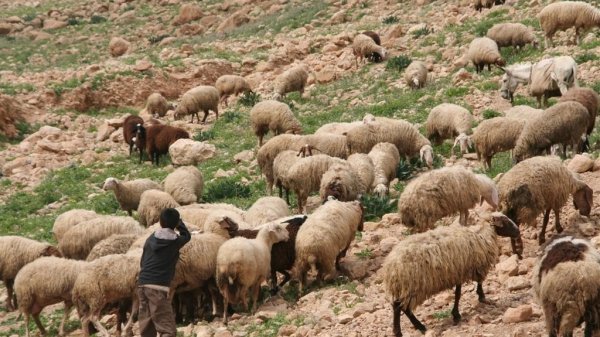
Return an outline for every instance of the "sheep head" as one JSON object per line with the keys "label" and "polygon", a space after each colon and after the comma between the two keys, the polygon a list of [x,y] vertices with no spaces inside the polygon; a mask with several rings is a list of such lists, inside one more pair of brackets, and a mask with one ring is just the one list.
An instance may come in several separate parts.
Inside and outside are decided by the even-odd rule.
{"label": "sheep head", "polygon": [[454,153],[454,149],[458,144],[460,147],[461,154],[465,154],[468,153],[469,148],[473,148],[473,143],[470,137],[464,133],[460,133],[456,138],[454,144],[452,148],[452,153]]}
{"label": "sheep head", "polygon": [[482,174],[474,175],[478,181],[479,185],[479,191],[481,198],[480,204],[485,200],[489,205],[493,207],[494,210],[498,208],[499,202],[499,197],[498,190],[494,181],[488,177]]}
{"label": "sheep head", "polygon": [[103,190],[107,190],[105,191],[111,190],[115,190],[119,182],[116,178],[110,177],[106,179],[103,186]]}
{"label": "sheep head", "polygon": [[432,145],[425,145],[420,148],[420,159],[425,162],[427,166],[431,169],[433,166],[433,150],[431,146]]}
{"label": "sheep head", "polygon": [[219,226],[224,229],[227,230],[230,236],[231,237],[235,236],[234,234],[236,233],[239,228],[238,224],[230,218],[228,216],[224,216],[219,222]]}
{"label": "sheep head", "polygon": [[289,240],[289,233],[285,227],[285,226],[281,224],[271,223],[267,225],[260,231],[266,231],[268,234],[269,240],[274,243],[285,241]]}
{"label": "sheep head", "polygon": [[504,237],[508,237],[515,238],[520,235],[520,231],[517,225],[505,215],[500,212],[495,212],[491,214],[491,218],[490,223],[494,228],[497,235]]}
{"label": "sheep head", "polygon": [[54,246],[48,246],[41,252],[40,257],[45,257],[49,256],[62,257],[62,254],[58,248]]}
{"label": "sheep head", "polygon": [[579,214],[585,216],[589,216],[593,205],[593,190],[589,186],[584,184],[583,186],[576,191],[573,195],[573,202],[575,209],[579,211]]}

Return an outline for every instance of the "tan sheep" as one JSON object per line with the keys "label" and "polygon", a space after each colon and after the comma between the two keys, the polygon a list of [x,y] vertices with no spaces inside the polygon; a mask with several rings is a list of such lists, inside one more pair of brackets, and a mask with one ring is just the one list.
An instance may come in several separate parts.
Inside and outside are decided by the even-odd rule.
{"label": "tan sheep", "polygon": [[330,196],[340,201],[352,201],[357,199],[361,193],[365,193],[365,191],[361,191],[360,179],[352,167],[347,162],[334,164],[322,175],[319,190],[319,194],[322,202],[326,202]]}
{"label": "tan sheep", "polygon": [[243,217],[244,211],[232,205],[222,203],[218,203],[212,204],[205,203],[201,204],[193,204],[175,208],[181,213],[179,214],[188,227],[193,226],[203,229],[206,222],[212,212],[221,210],[235,213],[240,219]]}
{"label": "tan sheep", "polygon": [[261,197],[244,213],[243,218],[248,225],[254,227],[291,215],[287,204],[283,199],[276,197]]}
{"label": "tan sheep", "polygon": [[371,157],[367,154],[360,153],[356,153],[349,156],[347,160],[348,163],[354,171],[357,176],[359,185],[359,193],[362,194],[369,193],[372,189],[375,178],[375,166],[373,161]]}
{"label": "tan sheep", "polygon": [[404,79],[406,83],[410,88],[414,89],[423,88],[427,81],[428,71],[427,67],[424,62],[420,61],[413,61],[405,70],[404,75]]}
{"label": "tan sheep", "polygon": [[283,98],[288,93],[297,91],[303,94],[308,78],[308,74],[307,67],[303,65],[297,65],[287,70],[281,74],[277,76],[275,80],[274,91],[274,99],[279,100]]}
{"label": "tan sheep", "polygon": [[395,178],[398,165],[400,161],[400,156],[396,147],[390,143],[377,143],[371,150],[368,155],[372,160],[374,167],[375,177],[372,184],[372,187],[376,195],[383,196],[388,193],[390,182]]}
{"label": "tan sheep", "polygon": [[361,121],[355,121],[357,122],[341,123],[337,123],[337,122],[325,124],[318,129],[314,132],[315,135],[324,134],[328,134],[343,135],[356,126],[362,125],[364,123]]}
{"label": "tan sheep", "polygon": [[386,55],[386,50],[384,47],[377,45],[371,37],[364,34],[359,34],[355,36],[352,45],[353,55],[355,56],[356,66],[359,67],[359,60],[361,64],[374,54],[378,54],[381,59],[385,59]]}
{"label": "tan sheep", "polygon": [[510,46],[520,48],[526,45],[530,44],[535,48],[537,47],[538,43],[531,27],[526,26],[520,23],[500,23],[494,25],[488,31],[486,35],[489,38],[495,41],[499,49],[501,48]]}
{"label": "tan sheep", "polygon": [[427,137],[435,144],[440,145],[443,140],[456,137],[452,151],[454,153],[454,147],[459,143],[461,153],[468,153],[469,143],[469,136],[472,132],[471,128],[474,122],[472,114],[466,109],[458,105],[447,103],[442,103],[432,109],[428,116],[425,126]]}
{"label": "tan sheep", "polygon": [[249,84],[244,77],[236,75],[222,75],[216,80],[215,86],[218,91],[220,97],[220,101],[226,105],[227,107],[228,103],[228,98],[232,95],[238,96],[238,95],[252,92],[251,88]]}
{"label": "tan sheep", "polygon": [[[294,165],[301,157],[299,152],[297,151],[286,150],[279,153],[275,158],[272,165],[273,184],[278,188],[279,192],[279,198],[283,198],[283,181],[287,180],[287,176],[290,167]],[[289,189],[286,188],[285,192],[286,201],[289,205]]]}
{"label": "tan sheep", "polygon": [[101,257],[113,254],[124,254],[128,251],[131,246],[140,236],[139,234],[114,234],[102,240],[96,244],[94,246],[87,256],[86,261],[92,261],[97,259]]}
{"label": "tan sheep", "polygon": [[158,190],[162,190],[162,186],[159,184],[149,179],[137,179],[129,181],[121,181],[113,177],[109,177],[104,181],[103,189],[106,191],[112,190],[122,210],[126,211],[130,217],[133,210],[137,210],[139,206],[141,196],[143,192],[153,189]]}
{"label": "tan sheep", "polygon": [[589,149],[589,136],[593,131],[595,124],[596,117],[598,113],[598,109],[600,105],[600,98],[596,92],[593,89],[580,87],[573,87],[562,96],[559,100],[559,102],[572,101],[578,102],[582,104],[588,110],[589,118],[586,133],[586,138],[583,149],[581,149],[585,151]]}
{"label": "tan sheep", "polygon": [[493,156],[497,153],[512,150],[515,146],[518,139],[526,123],[524,119],[516,119],[505,117],[498,117],[482,121],[475,130],[471,138],[474,144],[478,159],[482,162],[484,168],[490,170]]}
{"label": "tan sheep", "polygon": [[164,181],[164,186],[165,192],[169,193],[178,204],[185,205],[195,203],[202,197],[203,187],[203,178],[202,174],[198,168],[194,166],[184,166],[178,168],[167,176]]}
{"label": "tan sheep", "polygon": [[287,104],[273,100],[266,100],[258,103],[251,109],[250,114],[251,123],[255,134],[258,138],[259,147],[261,147],[263,143],[263,138],[270,130],[275,135],[285,133],[298,134],[302,133],[302,128],[300,123],[296,118],[290,109]]}
{"label": "tan sheep", "polygon": [[470,44],[467,53],[467,59],[473,63],[476,68],[477,73],[482,72],[486,64],[491,72],[491,65],[503,66],[507,63],[502,58],[499,51],[498,46],[494,40],[486,37],[480,37],[474,39]]}
{"label": "tan sheep", "polygon": [[536,118],[540,116],[544,111],[543,109],[538,109],[525,105],[520,105],[518,106],[514,106],[504,112],[504,117],[515,119],[519,119],[527,122]]}
{"label": "tan sheep", "polygon": [[166,208],[175,208],[180,206],[169,193],[158,190],[146,190],[141,196],[139,206],[137,210],[138,212],[140,226],[148,227],[159,221],[161,211]]}
{"label": "tan sheep", "polygon": [[600,10],[588,3],[583,1],[560,1],[548,5],[541,10],[537,17],[540,21],[540,24],[545,33],[545,47],[554,46],[553,37],[556,31],[569,29],[574,26],[575,30],[575,41],[578,46],[581,42],[580,39],[587,31],[594,27],[600,27]]}
{"label": "tan sheep", "polygon": [[56,241],[60,241],[65,233],[71,228],[81,222],[92,219],[99,216],[96,212],[90,210],[78,209],[72,209],[61,214],[57,217],[53,225],[52,231]]}
{"label": "tan sheep", "polygon": [[176,109],[174,115],[175,119],[180,119],[187,115],[192,115],[190,123],[193,123],[194,115],[199,123],[200,121],[198,113],[201,109],[204,113],[202,121],[204,124],[211,109],[215,114],[217,120],[219,115],[218,109],[219,99],[219,92],[214,86],[199,86],[191,89],[184,93]]}
{"label": "tan sheep", "polygon": [[166,115],[167,111],[173,108],[171,104],[169,104],[167,100],[159,93],[153,93],[148,96],[146,106],[146,112],[154,117],[163,117]]}

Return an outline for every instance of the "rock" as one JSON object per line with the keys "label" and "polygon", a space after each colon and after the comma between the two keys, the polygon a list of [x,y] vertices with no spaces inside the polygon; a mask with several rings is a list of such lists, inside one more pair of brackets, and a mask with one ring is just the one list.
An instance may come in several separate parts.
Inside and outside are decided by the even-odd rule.
{"label": "rock", "polygon": [[592,223],[589,222],[579,223],[579,231],[584,235],[588,237],[590,237],[594,236],[596,232],[595,227]]}
{"label": "rock", "polygon": [[0,35],[7,35],[11,32],[12,28],[12,26],[10,23],[4,22],[0,22]]}
{"label": "rock", "polygon": [[217,27],[216,31],[220,33],[225,33],[230,31],[250,21],[250,18],[246,15],[246,11],[242,9],[234,13],[226,19]]}
{"label": "rock", "polygon": [[386,39],[391,40],[391,39],[395,39],[403,36],[404,35],[402,26],[399,24],[398,24],[393,27],[393,28],[389,30],[386,36]]}
{"label": "rock", "polygon": [[111,56],[116,57],[120,56],[124,54],[128,51],[130,47],[130,43],[124,39],[119,37],[114,37],[110,40],[109,45],[109,49]]}
{"label": "rock", "polygon": [[30,159],[26,156],[22,157],[20,157],[13,160],[7,163],[2,166],[2,175],[7,176],[9,176],[13,174],[13,170],[15,171],[24,166],[31,164],[31,159]]}
{"label": "rock", "polygon": [[318,83],[328,83],[336,79],[336,72],[334,68],[332,67],[328,67],[316,73],[316,79]]}
{"label": "rock", "polygon": [[466,69],[462,68],[461,67],[453,76],[453,83],[455,84],[472,79],[472,74],[467,71]]}
{"label": "rock", "polygon": [[526,321],[530,320],[531,316],[532,316],[533,312],[532,306],[528,304],[524,304],[516,308],[510,308],[503,314],[502,321],[505,323],[517,323]]}
{"label": "rock", "polygon": [[195,337],[212,337],[213,335],[211,328],[207,326],[198,326],[194,329],[195,335]]}
{"label": "rock", "polygon": [[233,337],[232,333],[227,330],[220,330],[214,334],[214,337]]}
{"label": "rock", "polygon": [[254,158],[254,151],[252,150],[245,150],[235,155],[234,158],[235,163],[246,162],[251,162]]}
{"label": "rock", "polygon": [[123,133],[122,129],[118,129],[111,133],[111,134],[109,137],[110,140],[115,143],[119,143],[124,142]]}
{"label": "rock", "polygon": [[496,266],[496,270],[500,273],[505,274],[509,276],[514,276],[518,275],[518,259],[517,255],[512,255],[512,256],[497,264]]}
{"label": "rock", "polygon": [[530,281],[524,277],[522,276],[516,276],[514,277],[510,277],[505,283],[506,287],[511,291],[514,291],[524,289],[531,287]]}
{"label": "rock", "polygon": [[210,28],[215,25],[216,25],[219,20],[219,19],[217,16],[213,15],[206,15],[208,16],[204,16],[199,22],[202,26],[209,28]]}
{"label": "rock", "polygon": [[224,170],[220,168],[215,172],[214,177],[215,178],[224,178],[232,176],[235,174],[235,170],[231,169],[227,171]]}
{"label": "rock", "polygon": [[203,25],[197,24],[183,24],[179,30],[179,35],[190,36],[203,34],[206,30],[206,29]]}
{"label": "rock", "polygon": [[173,25],[181,25],[196,20],[200,19],[202,17],[203,13],[201,9],[198,5],[192,4],[185,4],[181,6],[178,16],[173,20]]}
{"label": "rock", "polygon": [[343,314],[339,316],[338,317],[338,322],[341,324],[346,324],[352,321],[353,317],[352,315],[347,314]]}
{"label": "rock", "polygon": [[346,22],[346,10],[341,10],[337,12],[331,17],[330,22],[332,24],[340,24]]}
{"label": "rock", "polygon": [[58,20],[52,19],[45,19],[43,23],[43,29],[46,30],[50,30],[62,28],[67,26],[67,22],[65,21]]}
{"label": "rock", "polygon": [[151,69],[153,66],[154,65],[150,62],[146,60],[138,60],[134,66],[133,69],[137,71],[145,71]]}
{"label": "rock", "polygon": [[284,325],[279,328],[277,335],[278,336],[289,336],[293,334],[297,331],[297,327],[294,325]]}
{"label": "rock", "polygon": [[356,256],[346,256],[340,266],[342,271],[349,277],[354,280],[361,279],[367,276],[369,262],[366,260],[362,260]]}
{"label": "rock", "polygon": [[105,140],[109,138],[110,136],[116,129],[106,123],[104,123],[99,127],[97,132],[96,135],[96,141],[100,142]]}
{"label": "rock", "polygon": [[389,236],[382,239],[379,244],[379,249],[380,249],[382,253],[386,254],[390,252],[393,248],[399,241],[396,237]]}
{"label": "rock", "polygon": [[216,147],[213,145],[206,142],[201,142],[188,139],[179,139],[169,147],[169,154],[174,165],[196,165],[214,156],[216,152]]}
{"label": "rock", "polygon": [[594,160],[589,157],[588,155],[576,154],[570,161],[567,166],[568,169],[572,171],[577,173],[581,173],[586,172],[590,170],[594,167]]}
{"label": "rock", "polygon": [[45,151],[56,153],[60,153],[62,149],[61,145],[62,144],[44,139],[39,141],[36,145],[36,152]]}

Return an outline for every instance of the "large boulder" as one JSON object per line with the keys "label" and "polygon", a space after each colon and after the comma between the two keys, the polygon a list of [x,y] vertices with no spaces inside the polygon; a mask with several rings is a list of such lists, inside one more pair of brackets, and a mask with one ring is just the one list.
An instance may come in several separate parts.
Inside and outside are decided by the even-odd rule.
{"label": "large boulder", "polygon": [[188,139],[179,139],[169,147],[169,154],[174,165],[196,165],[214,156],[216,152],[216,147],[213,145],[206,142],[201,142]]}
{"label": "large boulder", "polygon": [[124,39],[120,37],[114,37],[110,40],[109,45],[109,49],[111,56],[116,57],[120,56],[124,54],[129,50],[130,44],[129,42]]}
{"label": "large boulder", "polygon": [[204,15],[201,9],[198,5],[192,4],[184,4],[180,9],[178,17],[177,15],[173,21],[173,25],[180,25],[188,23],[192,21],[200,19]]}

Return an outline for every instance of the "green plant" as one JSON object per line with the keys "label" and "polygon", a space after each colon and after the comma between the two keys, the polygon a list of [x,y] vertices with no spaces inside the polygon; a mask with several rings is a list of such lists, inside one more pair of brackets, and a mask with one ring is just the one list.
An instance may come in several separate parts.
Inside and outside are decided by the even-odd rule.
{"label": "green plant", "polygon": [[382,22],[385,24],[393,24],[399,22],[399,19],[395,16],[391,15],[393,16],[388,16],[384,18]]}
{"label": "green plant", "polygon": [[76,18],[69,18],[67,22],[68,25],[71,26],[79,25],[81,22]]}
{"label": "green plant", "polygon": [[245,92],[244,94],[239,97],[238,103],[244,106],[251,107],[252,107],[261,101],[261,95],[255,92]]}
{"label": "green plant", "polygon": [[379,219],[385,214],[394,212],[396,209],[396,199],[391,199],[387,196],[382,197],[369,195],[363,195],[361,198],[361,202],[363,206],[364,210],[364,220],[371,221]]}
{"label": "green plant", "polygon": [[575,61],[579,64],[584,63],[590,61],[595,61],[599,59],[600,57],[595,53],[583,53],[585,54],[581,54],[575,57]]}
{"label": "green plant", "polygon": [[411,178],[412,177],[415,170],[415,166],[409,161],[407,160],[401,159],[398,164],[396,172],[396,177],[400,180],[407,180]]}
{"label": "green plant", "polygon": [[420,37],[428,35],[431,33],[433,33],[433,28],[429,28],[426,26],[423,27],[412,32],[411,35],[416,39]]}
{"label": "green plant", "polygon": [[203,196],[204,201],[209,202],[215,202],[223,199],[232,198],[246,198],[251,195],[251,191],[249,186],[241,184],[241,183],[235,180],[235,177],[230,177],[224,178],[217,179],[211,183],[207,184],[206,191]]}
{"label": "green plant", "polygon": [[482,112],[483,119],[490,119],[492,118],[501,116],[502,114],[494,110],[490,109],[487,109]]}
{"label": "green plant", "polygon": [[208,129],[210,130],[202,131],[202,130],[197,133],[196,134],[193,138],[194,140],[199,141],[205,141],[210,140],[215,138],[215,133],[214,129]]}
{"label": "green plant", "polygon": [[445,96],[450,97],[461,97],[465,95],[469,92],[469,88],[467,87],[451,87],[445,90]]}
{"label": "green plant", "polygon": [[386,69],[389,70],[403,71],[412,61],[408,56],[404,55],[400,55],[400,56],[393,57],[388,60],[386,64]]}
{"label": "green plant", "polygon": [[238,111],[229,111],[223,115],[223,120],[227,123],[235,123],[241,120],[242,118],[242,113]]}
{"label": "green plant", "polygon": [[107,18],[104,17],[99,15],[92,15],[91,19],[90,20],[91,23],[94,24],[102,23],[107,21]]}
{"label": "green plant", "polygon": [[360,259],[364,260],[368,259],[372,257],[373,250],[370,248],[368,247],[363,249],[359,252],[358,252],[354,254],[360,258]]}
{"label": "green plant", "polygon": [[433,317],[439,320],[442,320],[451,317],[451,311],[449,310],[442,310],[444,311],[439,311],[432,314]]}
{"label": "green plant", "polygon": [[158,43],[167,37],[169,37],[169,35],[165,34],[161,34],[163,35],[154,35],[149,37],[148,40],[151,44],[155,44]]}

